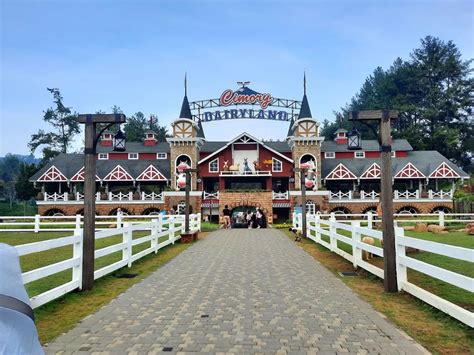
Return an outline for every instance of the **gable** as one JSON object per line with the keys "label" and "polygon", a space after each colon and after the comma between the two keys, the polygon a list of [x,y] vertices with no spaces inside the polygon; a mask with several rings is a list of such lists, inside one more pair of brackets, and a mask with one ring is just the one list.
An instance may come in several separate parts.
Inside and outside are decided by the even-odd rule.
{"label": "gable", "polygon": [[67,182],[67,179],[63,173],[53,165],[42,175],[38,178],[37,182],[53,182],[51,181],[58,182]]}
{"label": "gable", "polygon": [[123,168],[119,165],[117,165],[107,176],[102,180],[107,181],[132,181],[134,180],[130,174]]}
{"label": "gable", "polygon": [[137,177],[137,181],[167,181],[166,177],[154,166],[150,165]]}
{"label": "gable", "polygon": [[425,178],[425,175],[417,168],[411,163],[407,163],[394,177],[395,178],[421,178]]}
{"label": "gable", "polygon": [[335,167],[325,178],[325,180],[334,180],[346,179],[354,180],[358,178],[345,166],[341,163]]}
{"label": "gable", "polygon": [[380,179],[381,175],[381,170],[380,166],[377,163],[373,163],[370,167],[366,169],[364,173],[359,177],[362,179]]}
{"label": "gable", "polygon": [[[83,166],[71,179],[72,182],[83,182],[85,178],[85,171]],[[96,181],[100,181],[100,179],[96,174]]]}
{"label": "gable", "polygon": [[429,176],[429,178],[460,178],[459,174],[454,171],[446,162],[444,162],[438,166]]}

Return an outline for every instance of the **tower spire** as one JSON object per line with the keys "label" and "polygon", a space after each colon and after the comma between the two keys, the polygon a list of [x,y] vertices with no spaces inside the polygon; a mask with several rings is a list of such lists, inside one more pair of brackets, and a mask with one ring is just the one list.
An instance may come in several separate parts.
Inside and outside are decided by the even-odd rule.
{"label": "tower spire", "polygon": [[187,74],[185,71],[184,82],[184,86],[185,96],[187,96]]}
{"label": "tower spire", "polygon": [[304,95],[306,95],[306,88],[307,84],[306,79],[306,73],[304,70]]}

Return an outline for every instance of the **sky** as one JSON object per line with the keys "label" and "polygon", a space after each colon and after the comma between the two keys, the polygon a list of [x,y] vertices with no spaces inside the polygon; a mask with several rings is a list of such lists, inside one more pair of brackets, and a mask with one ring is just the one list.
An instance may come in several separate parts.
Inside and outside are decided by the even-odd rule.
{"label": "sky", "polygon": [[[183,79],[187,72],[189,101],[216,98],[226,89],[238,89],[237,81],[251,81],[249,87],[258,92],[270,93],[275,97],[301,100],[303,93],[303,72],[306,71],[308,100],[314,117],[321,123],[324,119],[334,120],[333,112],[347,103],[377,66],[388,68],[397,57],[408,59],[411,51],[420,45],[420,39],[428,35],[454,41],[466,59],[474,58],[474,1],[468,1],[240,1],[117,1],[66,0],[44,1],[0,0],[1,11],[0,94],[0,156],[10,153],[27,154],[29,138],[41,128],[47,131],[51,128],[42,120],[44,111],[53,104],[51,95],[46,88],[59,88],[64,98],[64,104],[79,113],[109,112],[112,106],[119,105],[127,116],[141,110],[145,115],[156,114],[160,124],[168,126],[178,117],[184,92]],[[289,123],[251,120],[235,120],[220,122],[207,122],[203,124],[207,140],[229,140],[246,131],[260,139],[283,139]],[[76,138],[73,149],[80,149],[82,134]]]}

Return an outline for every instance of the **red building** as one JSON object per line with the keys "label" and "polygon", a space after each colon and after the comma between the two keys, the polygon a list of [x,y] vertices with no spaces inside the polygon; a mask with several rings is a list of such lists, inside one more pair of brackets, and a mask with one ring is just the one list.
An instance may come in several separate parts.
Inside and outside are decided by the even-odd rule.
{"label": "red building", "polygon": [[[314,188],[307,192],[310,210],[343,213],[364,213],[375,210],[379,200],[380,182],[380,146],[376,140],[362,140],[358,150],[349,149],[347,131],[339,129],[332,141],[326,141],[320,135],[318,122],[312,116],[306,93],[301,102],[274,98],[270,95],[257,93],[245,86],[236,91],[227,90],[219,99],[189,103],[185,95],[179,117],[172,124],[172,137],[165,142],[157,142],[155,132],[147,132],[142,142],[127,142],[126,152],[113,152],[112,133],[105,132],[98,148],[96,205],[98,214],[114,214],[119,207],[128,214],[151,214],[172,208],[179,211],[183,209],[184,192],[176,189],[176,167],[182,160],[200,171],[192,175],[192,211],[217,218],[226,204],[237,212],[261,207],[270,224],[275,218],[282,220],[290,218],[294,207],[301,204],[300,177],[291,170],[308,161],[315,166]],[[414,151],[408,141],[399,139],[392,142],[392,171],[394,191],[394,211],[401,213],[427,213],[442,210],[451,212],[454,183],[458,180],[469,178],[467,174],[437,151]],[[40,214],[82,214],[83,196],[83,154],[61,154],[30,178],[43,189],[38,202]],[[230,141],[206,141],[202,123],[212,119],[226,119],[246,117],[289,120],[287,138],[282,141],[263,141],[243,131]],[[251,104],[252,109],[234,109],[204,113],[197,117],[191,111],[214,103],[216,107]],[[269,106],[282,107],[298,108],[297,114],[268,110]],[[230,103],[221,99],[227,91],[227,97],[236,101]],[[262,109],[258,111],[253,108],[255,103],[260,103]]]}

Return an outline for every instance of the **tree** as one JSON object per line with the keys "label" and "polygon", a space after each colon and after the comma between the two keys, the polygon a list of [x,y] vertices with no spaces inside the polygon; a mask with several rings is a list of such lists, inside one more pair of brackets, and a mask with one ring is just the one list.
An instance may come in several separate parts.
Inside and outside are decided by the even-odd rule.
{"label": "tree", "polygon": [[7,154],[0,162],[0,178],[3,182],[3,186],[2,191],[4,195],[9,201],[11,210],[13,203],[16,199],[16,195],[17,193],[15,185],[17,180],[19,168],[20,168],[20,160],[15,156],[11,154]]}
{"label": "tree", "polygon": [[17,193],[17,197],[21,200],[25,201],[30,199],[36,196],[38,189],[35,188],[33,183],[29,181],[29,178],[36,172],[38,168],[33,164],[29,164],[22,162],[20,165],[17,177],[15,186]]}
{"label": "tree", "polygon": [[165,141],[168,133],[166,127],[159,125],[158,120],[155,115],[150,115],[150,119],[147,120],[144,114],[140,111],[129,117],[128,116],[124,129],[127,141],[134,142],[140,142],[144,139],[146,131],[152,129],[157,135],[157,141]]}
{"label": "tree", "polygon": [[32,153],[41,146],[43,146],[43,163],[47,162],[53,157],[60,153],[67,153],[75,136],[80,132],[80,128],[79,124],[75,119],[78,115],[72,112],[71,108],[64,106],[63,102],[63,98],[60,93],[59,89],[55,88],[52,89],[48,88],[46,89],[53,95],[55,107],[48,108],[44,114],[43,120],[51,125],[53,129],[50,133],[40,129],[37,133],[32,135],[30,143],[27,144]]}
{"label": "tree", "polygon": [[[428,36],[421,40],[421,46],[412,52],[408,61],[397,58],[389,69],[385,70],[379,67],[367,78],[359,91],[347,106],[341,109],[340,115],[344,117],[341,127],[348,128],[353,125],[347,121],[349,111],[391,108],[399,111],[399,118],[393,124],[393,137],[407,139],[416,150],[436,150],[463,167],[467,170],[473,169],[473,150],[474,140],[473,103],[474,81],[472,77],[471,60],[463,61],[459,50],[452,41],[445,42],[435,37]],[[358,128],[365,138],[374,138],[374,134],[359,124]],[[334,123],[324,129],[327,139],[333,139],[326,135],[333,132],[340,123]]]}

